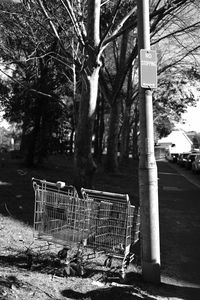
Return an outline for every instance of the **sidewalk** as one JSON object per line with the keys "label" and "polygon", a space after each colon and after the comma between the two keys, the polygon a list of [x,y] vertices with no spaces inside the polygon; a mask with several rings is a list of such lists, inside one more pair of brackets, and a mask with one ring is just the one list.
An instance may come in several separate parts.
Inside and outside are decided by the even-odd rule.
{"label": "sidewalk", "polygon": [[186,178],[187,180],[200,189],[200,174],[193,174],[191,170],[187,170],[187,169],[181,167],[174,163],[170,163],[170,166],[180,174]]}
{"label": "sidewalk", "polygon": [[[176,286],[200,288],[200,206],[200,186],[198,179],[189,171],[181,169],[177,165],[169,163],[166,161],[158,161],[159,193],[160,225],[161,249],[161,257],[162,279],[163,283],[170,283],[176,285]],[[189,299],[200,299],[198,298],[186,298]]]}

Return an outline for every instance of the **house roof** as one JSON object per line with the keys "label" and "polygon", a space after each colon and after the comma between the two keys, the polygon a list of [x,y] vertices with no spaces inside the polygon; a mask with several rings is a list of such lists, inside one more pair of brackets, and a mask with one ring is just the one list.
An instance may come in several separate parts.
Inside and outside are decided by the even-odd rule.
{"label": "house roof", "polygon": [[191,140],[183,130],[174,130],[166,137],[164,137],[159,140],[158,141],[157,145],[162,144],[176,144],[176,143],[180,138],[185,140],[185,141],[191,145],[193,144]]}

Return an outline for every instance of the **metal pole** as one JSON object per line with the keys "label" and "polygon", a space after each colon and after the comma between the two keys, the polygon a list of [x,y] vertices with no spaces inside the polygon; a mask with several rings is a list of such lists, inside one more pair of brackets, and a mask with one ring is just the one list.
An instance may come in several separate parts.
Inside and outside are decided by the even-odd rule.
{"label": "metal pole", "polygon": [[[160,283],[160,248],[159,225],[158,193],[157,172],[157,167],[154,152],[154,141],[153,118],[152,95],[152,89],[141,88],[141,82],[139,82],[139,111],[140,133],[140,142],[139,149],[140,153],[139,170],[139,189],[141,213],[141,249],[142,271],[142,275],[145,280],[155,283]],[[150,50],[149,10],[149,0],[137,0],[138,34],[138,43],[139,61],[140,59],[140,49]],[[139,67],[139,74],[141,71]]]}

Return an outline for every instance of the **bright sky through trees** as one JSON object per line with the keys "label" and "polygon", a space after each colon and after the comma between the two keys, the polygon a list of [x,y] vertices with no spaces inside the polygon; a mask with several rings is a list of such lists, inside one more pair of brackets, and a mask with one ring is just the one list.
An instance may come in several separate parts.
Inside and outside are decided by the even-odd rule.
{"label": "bright sky through trees", "polygon": [[180,128],[181,128],[186,131],[193,131],[200,132],[200,101],[199,101],[196,107],[188,107],[187,112],[182,115],[182,123],[177,124],[177,127]]}

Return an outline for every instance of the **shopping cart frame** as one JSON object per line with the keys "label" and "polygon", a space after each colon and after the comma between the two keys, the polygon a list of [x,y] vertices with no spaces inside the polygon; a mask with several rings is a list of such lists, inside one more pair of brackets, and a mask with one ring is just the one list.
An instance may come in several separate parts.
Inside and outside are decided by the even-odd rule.
{"label": "shopping cart frame", "polygon": [[[48,242],[55,243],[68,247],[74,247],[76,244],[80,250],[80,247],[91,249],[96,253],[104,252],[108,258],[107,263],[111,261],[113,257],[122,259],[122,273],[124,273],[126,265],[127,259],[131,259],[132,230],[135,206],[131,205],[128,196],[125,201],[118,202],[110,199],[111,195],[116,196],[117,194],[113,193],[109,193],[109,200],[105,201],[95,199],[86,193],[82,200],[79,196],[75,188],[71,185],[67,186],[61,181],[53,182],[32,178],[33,186],[35,193],[34,228],[38,238]],[[53,227],[57,222],[60,226],[64,224],[67,233],[62,235],[61,232],[62,227],[60,227],[60,233],[56,226],[57,236]],[[82,230],[80,236],[77,232]],[[62,213],[57,212],[62,208]],[[68,234],[71,229],[72,235]],[[79,215],[75,219],[75,214]],[[74,228],[69,227],[73,224]],[[103,192],[105,197],[106,192]]]}

